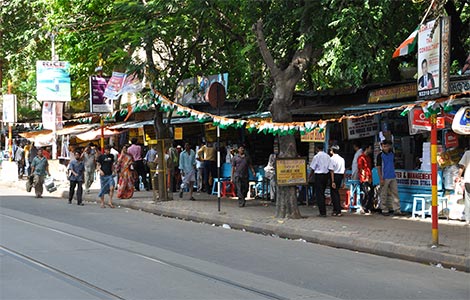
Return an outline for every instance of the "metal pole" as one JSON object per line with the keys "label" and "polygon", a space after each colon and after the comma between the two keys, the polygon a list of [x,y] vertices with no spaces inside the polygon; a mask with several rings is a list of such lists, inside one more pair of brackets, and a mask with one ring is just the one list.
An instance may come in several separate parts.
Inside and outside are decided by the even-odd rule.
{"label": "metal pole", "polygon": [[438,246],[439,242],[438,233],[438,212],[437,181],[437,129],[436,123],[437,123],[437,115],[432,115],[430,120],[431,122],[431,167],[432,199],[432,232],[432,242],[434,246]]}
{"label": "metal pole", "polygon": [[[217,174],[218,178],[217,185],[218,207],[218,212],[220,212],[221,208],[221,191],[220,172],[220,126],[217,126]],[[220,104],[218,92],[219,88],[216,89],[217,95],[217,115],[220,116]]]}
{"label": "metal pole", "polygon": [[100,119],[101,133],[101,137],[100,141],[101,149],[102,154],[104,154],[104,122],[102,114],[100,114]]}
{"label": "metal pole", "polygon": [[[12,134],[12,123],[8,123],[8,145],[9,161],[12,162],[13,160],[13,153]],[[8,94],[11,94],[12,83],[9,79],[8,84]]]}
{"label": "metal pole", "polygon": [[[54,123],[52,131],[53,138],[52,149],[52,157],[53,159],[57,159],[57,132],[56,134],[57,128],[57,113],[56,109],[57,109],[56,103],[54,100],[52,103],[52,108],[54,119]],[[55,33],[54,30],[51,34],[51,55],[52,61],[56,61],[55,44]]]}

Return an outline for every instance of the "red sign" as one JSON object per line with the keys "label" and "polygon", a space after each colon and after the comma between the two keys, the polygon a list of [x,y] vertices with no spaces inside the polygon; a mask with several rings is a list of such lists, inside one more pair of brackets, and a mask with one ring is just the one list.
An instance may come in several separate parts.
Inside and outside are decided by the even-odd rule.
{"label": "red sign", "polygon": [[422,109],[418,108],[419,109],[413,109],[413,114],[412,125],[413,129],[426,130],[431,130],[431,125],[430,121],[425,115]]}
{"label": "red sign", "polygon": [[445,118],[443,117],[437,117],[436,128],[439,129],[444,129],[445,127]]}
{"label": "red sign", "polygon": [[455,133],[449,130],[447,131],[446,131],[444,136],[445,140],[445,147],[447,148],[451,148],[458,147],[459,143],[458,142],[458,135]]}

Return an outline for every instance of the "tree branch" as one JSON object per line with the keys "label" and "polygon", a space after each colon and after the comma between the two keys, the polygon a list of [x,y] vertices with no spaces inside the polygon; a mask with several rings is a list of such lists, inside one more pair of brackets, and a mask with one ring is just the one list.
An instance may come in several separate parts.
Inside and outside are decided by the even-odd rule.
{"label": "tree branch", "polygon": [[255,33],[258,45],[260,49],[261,54],[264,60],[264,61],[270,70],[273,77],[273,78],[278,76],[280,70],[278,68],[275,63],[271,53],[267,47],[267,46],[263,31],[263,24],[262,19],[259,19],[253,26],[254,33]]}

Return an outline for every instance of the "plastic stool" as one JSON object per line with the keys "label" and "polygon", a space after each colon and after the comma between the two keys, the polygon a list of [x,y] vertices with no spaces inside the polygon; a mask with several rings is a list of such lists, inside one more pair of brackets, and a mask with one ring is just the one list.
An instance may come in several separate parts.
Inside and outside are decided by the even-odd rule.
{"label": "plastic stool", "polygon": [[236,197],[235,186],[233,182],[228,180],[226,181],[222,181],[222,189],[221,196],[224,197],[230,196],[231,197]]}

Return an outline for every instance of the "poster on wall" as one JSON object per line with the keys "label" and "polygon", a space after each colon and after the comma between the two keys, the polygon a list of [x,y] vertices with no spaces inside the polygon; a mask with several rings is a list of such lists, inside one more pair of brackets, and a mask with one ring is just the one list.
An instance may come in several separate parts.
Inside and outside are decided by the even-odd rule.
{"label": "poster on wall", "polygon": [[62,129],[63,127],[62,120],[63,122],[62,110],[63,112],[63,103],[61,102],[52,103],[54,102],[45,101],[47,102],[43,102],[42,113],[42,118],[43,128],[46,129],[52,130],[57,129]]}
{"label": "poster on wall", "polygon": [[193,78],[186,79],[178,83],[174,98],[175,98],[175,102],[184,105],[192,104],[197,103],[204,103],[208,102],[208,91],[211,84],[215,82],[219,82],[221,84],[225,87],[225,91],[227,94],[228,82],[228,73],[206,76],[204,75]]}
{"label": "poster on wall", "polygon": [[17,121],[17,100],[16,95],[12,94],[7,94],[3,95],[3,116],[2,118],[4,123],[16,123]]}
{"label": "poster on wall", "polygon": [[433,20],[426,23],[421,26],[418,32],[418,76],[417,80],[418,92],[418,100],[425,100],[439,97],[449,93],[449,75],[450,53],[450,18],[441,18],[443,19]]}
{"label": "poster on wall", "polygon": [[94,76],[89,76],[90,94],[90,112],[95,113],[104,113],[113,112],[113,101],[105,97],[104,94],[106,87],[110,77]]}
{"label": "poster on wall", "polygon": [[375,116],[370,116],[359,118],[347,119],[346,122],[348,138],[351,139],[357,139],[366,137],[375,136],[379,131],[379,126],[380,122],[379,119],[379,115],[373,115]]}
{"label": "poster on wall", "polygon": [[36,61],[37,83],[37,100],[42,101],[71,101],[71,91],[70,68],[70,63],[65,61]]}

